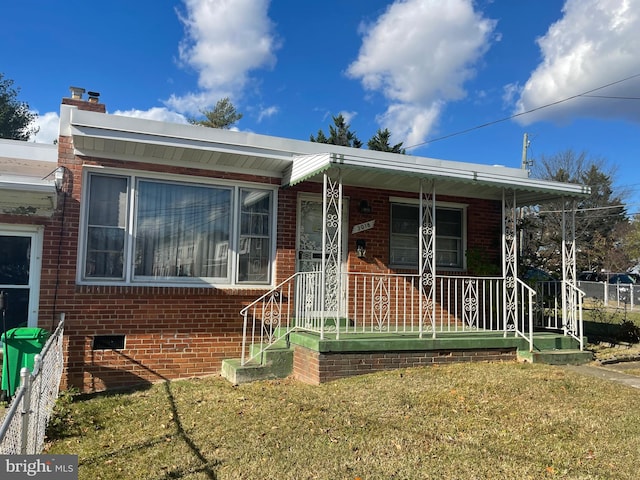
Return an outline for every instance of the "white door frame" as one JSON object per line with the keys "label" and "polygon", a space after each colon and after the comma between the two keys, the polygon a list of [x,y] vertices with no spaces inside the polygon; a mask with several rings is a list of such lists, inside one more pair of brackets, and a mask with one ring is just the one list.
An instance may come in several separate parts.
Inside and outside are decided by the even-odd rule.
{"label": "white door frame", "polygon": [[31,241],[29,272],[29,279],[27,285],[0,285],[0,290],[5,290],[9,291],[13,288],[29,288],[29,298],[27,323],[28,327],[36,327],[38,323],[42,258],[44,227],[36,225],[28,225],[4,224],[0,223],[0,236],[6,236],[29,237]]}
{"label": "white door frame", "polygon": [[[296,256],[296,273],[301,271],[300,265],[299,250],[301,239],[301,233],[302,231],[301,224],[303,220],[301,213],[301,206],[303,201],[310,201],[317,202],[322,207],[323,198],[321,194],[299,193],[297,200],[297,209],[296,213],[297,217],[296,234],[296,242],[295,246]],[[343,234],[341,239],[342,245],[342,252],[341,265],[346,268],[348,257],[348,211],[349,199],[345,197],[343,200],[343,223],[342,230]],[[322,244],[320,243],[318,251],[321,256]],[[320,217],[320,228],[323,229],[322,221],[322,217]],[[322,229],[320,232],[321,236],[319,241],[322,242]],[[317,260],[321,265],[321,257]]]}

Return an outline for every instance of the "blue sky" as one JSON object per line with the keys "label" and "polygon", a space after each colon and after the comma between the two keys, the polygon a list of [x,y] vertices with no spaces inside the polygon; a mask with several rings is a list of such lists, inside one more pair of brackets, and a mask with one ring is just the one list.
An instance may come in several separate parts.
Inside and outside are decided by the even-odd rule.
{"label": "blue sky", "polygon": [[[380,128],[390,128],[394,143],[402,141],[412,154],[436,158],[520,167],[524,132],[530,136],[529,158],[536,159],[570,150],[603,160],[615,173],[615,185],[627,191],[628,213],[640,212],[640,101],[640,4],[640,0],[322,0],[192,0],[66,1],[63,5],[49,0],[20,0],[3,5],[0,71],[20,89],[19,98],[39,114],[40,133],[34,140],[49,143],[55,138],[61,97],[69,95],[69,85],[100,92],[109,113],[180,122],[228,95],[244,118],[236,126],[240,130],[304,140],[322,128],[327,133],[332,115],[344,114],[364,144]],[[503,119],[572,97],[562,103],[508,120]],[[576,96],[597,89],[588,96]]]}

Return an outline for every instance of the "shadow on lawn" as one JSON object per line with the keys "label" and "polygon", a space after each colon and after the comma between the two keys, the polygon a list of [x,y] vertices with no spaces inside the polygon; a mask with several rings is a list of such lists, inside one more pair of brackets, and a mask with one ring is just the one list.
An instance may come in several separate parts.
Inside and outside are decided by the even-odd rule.
{"label": "shadow on lawn", "polygon": [[[204,472],[208,478],[214,480],[218,477],[212,467],[218,466],[221,462],[217,460],[213,462],[208,461],[199,448],[186,432],[182,424],[173,393],[171,387],[171,383],[169,379],[125,354],[120,351],[114,350],[120,356],[142,368],[157,378],[161,380],[169,403],[172,415],[172,421],[175,423],[177,431],[175,435],[163,435],[159,438],[152,439],[148,441],[125,447],[121,450],[129,450],[133,451],[152,447],[166,442],[168,437],[176,437],[183,440],[196,457],[202,463],[202,467],[189,470],[185,470],[179,467],[173,470],[167,471],[161,479],[178,479],[183,477],[188,474]],[[95,456],[79,464],[102,462],[118,453],[110,452],[112,453]],[[127,389],[127,391],[135,391],[148,389],[152,385],[150,381],[136,387]],[[119,394],[124,390],[117,391],[109,391],[96,394],[91,394],[87,396]],[[84,394],[82,397],[87,398]]]}

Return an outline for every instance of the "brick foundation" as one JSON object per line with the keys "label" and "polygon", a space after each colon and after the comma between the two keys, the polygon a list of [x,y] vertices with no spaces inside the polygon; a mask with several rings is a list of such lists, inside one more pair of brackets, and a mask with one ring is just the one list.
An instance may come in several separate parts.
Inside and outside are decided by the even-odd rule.
{"label": "brick foundation", "polygon": [[465,350],[447,350],[380,352],[333,353],[323,353],[299,346],[295,346],[293,372],[294,378],[305,383],[316,385],[347,377],[380,371],[414,367],[462,362],[503,361],[517,361],[516,348]]}

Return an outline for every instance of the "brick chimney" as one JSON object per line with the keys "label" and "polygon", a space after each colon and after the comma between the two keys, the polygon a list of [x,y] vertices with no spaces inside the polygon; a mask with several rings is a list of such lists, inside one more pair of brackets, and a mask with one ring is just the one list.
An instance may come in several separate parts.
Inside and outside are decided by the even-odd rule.
{"label": "brick chimney", "polygon": [[92,111],[102,113],[106,113],[106,105],[102,103],[99,103],[99,98],[100,94],[98,92],[90,91],[88,93],[88,99],[84,100],[83,96],[86,91],[84,88],[70,86],[71,95],[70,97],[62,99],[62,104],[76,106],[78,109]]}

